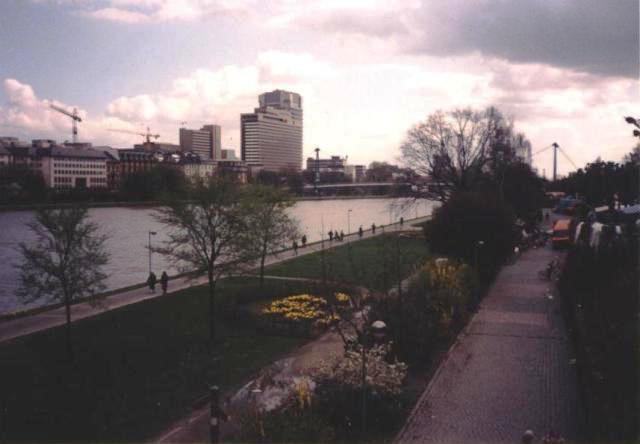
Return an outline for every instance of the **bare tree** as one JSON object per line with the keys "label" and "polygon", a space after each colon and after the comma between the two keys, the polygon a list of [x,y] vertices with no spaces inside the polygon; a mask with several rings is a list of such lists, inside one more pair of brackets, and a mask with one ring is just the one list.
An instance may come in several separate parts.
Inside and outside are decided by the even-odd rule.
{"label": "bare tree", "polygon": [[250,252],[246,249],[241,235],[247,228],[241,212],[239,202],[240,194],[236,183],[222,177],[212,177],[207,180],[197,181],[190,191],[189,200],[168,200],[155,214],[155,218],[169,228],[168,239],[159,247],[152,249],[164,255],[180,270],[207,273],[209,289],[209,323],[210,339],[212,344],[216,334],[215,313],[215,304],[216,286],[220,278],[226,275],[230,275],[250,259]]}
{"label": "bare tree", "polygon": [[104,281],[108,275],[102,272],[102,267],[107,264],[109,257],[103,248],[107,236],[99,235],[97,225],[87,220],[88,211],[84,206],[49,210],[41,209],[36,211],[36,220],[27,225],[36,236],[36,242],[32,247],[21,242],[18,247],[23,259],[17,266],[20,274],[20,284],[17,294],[27,303],[43,298],[60,301],[64,304],[66,316],[66,342],[69,359],[73,359],[73,352],[71,336],[71,306],[74,301],[93,294],[105,288]]}
{"label": "bare tree", "polygon": [[429,176],[434,184],[430,197],[445,202],[453,191],[469,190],[474,187],[492,158],[492,148],[498,135],[498,131],[505,126],[504,117],[494,108],[489,108],[481,113],[468,109],[459,109],[446,113],[439,111],[429,116],[426,120],[410,129],[401,147],[402,159],[403,163],[422,175]]}
{"label": "bare tree", "polygon": [[296,204],[287,193],[277,188],[264,185],[252,185],[246,189],[243,201],[243,212],[246,216],[246,223],[248,228],[245,233],[248,248],[256,250],[260,260],[260,285],[263,286],[265,261],[268,254],[274,253],[291,245],[290,243],[299,237],[298,223],[288,214],[287,209]]}

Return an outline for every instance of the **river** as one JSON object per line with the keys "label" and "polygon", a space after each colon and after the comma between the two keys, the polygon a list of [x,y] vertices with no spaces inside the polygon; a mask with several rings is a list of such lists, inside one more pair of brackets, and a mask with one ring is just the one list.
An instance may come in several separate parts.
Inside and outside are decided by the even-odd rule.
{"label": "river", "polygon": [[[149,239],[149,230],[158,234],[151,237],[151,242],[156,245],[164,240],[165,228],[153,218],[153,209],[139,208],[115,207],[116,208],[93,208],[89,210],[90,218],[100,226],[100,232],[108,236],[106,247],[111,259],[105,269],[109,276],[106,281],[107,289],[114,289],[143,282],[148,277],[149,257],[147,246]],[[292,216],[297,219],[302,233],[306,234],[309,242],[319,240],[323,224],[325,233],[330,230],[357,231],[361,225],[366,230],[373,223],[380,225],[399,220],[401,216],[407,219],[430,214],[435,204],[429,201],[422,201],[401,213],[393,208],[397,207],[398,199],[338,199],[311,201],[299,201],[290,211]],[[26,225],[35,218],[32,211],[18,211],[14,212],[0,212],[0,314],[43,305],[50,302],[41,300],[26,305],[16,297],[15,292],[18,285],[18,272],[13,265],[21,259],[17,247],[20,242],[30,243],[36,238]],[[161,255],[155,254],[152,257],[152,267],[158,276],[165,268],[170,275],[175,273]]]}

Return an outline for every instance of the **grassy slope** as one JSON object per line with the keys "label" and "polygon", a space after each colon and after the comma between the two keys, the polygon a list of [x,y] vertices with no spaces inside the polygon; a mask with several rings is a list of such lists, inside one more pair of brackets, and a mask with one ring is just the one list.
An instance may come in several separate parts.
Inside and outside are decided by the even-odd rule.
{"label": "grassy slope", "polygon": [[[398,261],[401,278],[407,277],[416,265],[424,263],[429,255],[422,233],[407,233],[399,236],[391,234],[364,240],[352,245],[346,244],[325,252],[325,263],[327,280],[364,286],[371,289],[382,291],[397,283],[398,271]],[[266,269],[265,273],[269,275],[302,277],[322,279],[322,253],[315,253],[289,261],[271,266]]]}

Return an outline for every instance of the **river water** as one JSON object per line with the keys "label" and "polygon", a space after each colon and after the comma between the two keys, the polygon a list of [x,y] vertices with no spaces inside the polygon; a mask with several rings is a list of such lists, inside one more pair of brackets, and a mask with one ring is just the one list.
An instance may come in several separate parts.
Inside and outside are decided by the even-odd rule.
{"label": "river water", "polygon": [[[90,208],[90,218],[98,224],[102,233],[108,236],[106,247],[111,259],[105,269],[109,276],[105,282],[109,290],[144,282],[148,276],[149,258],[147,247],[150,230],[158,233],[151,237],[151,242],[156,245],[164,240],[165,228],[153,218],[153,209],[139,208],[116,207],[114,208]],[[435,204],[429,201],[421,201],[402,212],[396,209],[401,200],[390,199],[340,199],[313,201],[299,201],[290,211],[292,216],[298,220],[301,232],[307,235],[309,243],[320,239],[323,225],[325,234],[330,230],[357,231],[360,226],[367,230],[373,222],[377,225],[398,221],[401,216],[407,219],[430,214]],[[42,305],[50,302],[42,300],[25,305],[16,297],[15,292],[18,285],[18,274],[13,265],[21,259],[16,248],[20,242],[31,243],[35,238],[26,224],[34,219],[34,213],[30,211],[0,212],[0,314]],[[175,273],[161,255],[155,254],[152,257],[152,267],[158,277],[164,269],[171,275]]]}

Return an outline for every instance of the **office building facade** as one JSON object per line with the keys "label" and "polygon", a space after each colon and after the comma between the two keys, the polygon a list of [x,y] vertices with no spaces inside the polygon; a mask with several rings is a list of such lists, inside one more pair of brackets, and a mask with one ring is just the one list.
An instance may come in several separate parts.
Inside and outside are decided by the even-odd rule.
{"label": "office building facade", "polygon": [[251,169],[262,169],[275,172],[286,170],[301,171],[302,161],[303,119],[302,100],[299,94],[281,90],[276,90],[259,96],[260,107],[255,109],[253,114],[241,114],[241,157]]}
{"label": "office building facade", "polygon": [[194,130],[185,128],[181,128],[179,132],[180,150],[184,152],[190,151],[199,155],[202,160],[218,160],[221,156],[221,127],[218,125],[205,125],[199,130]]}

